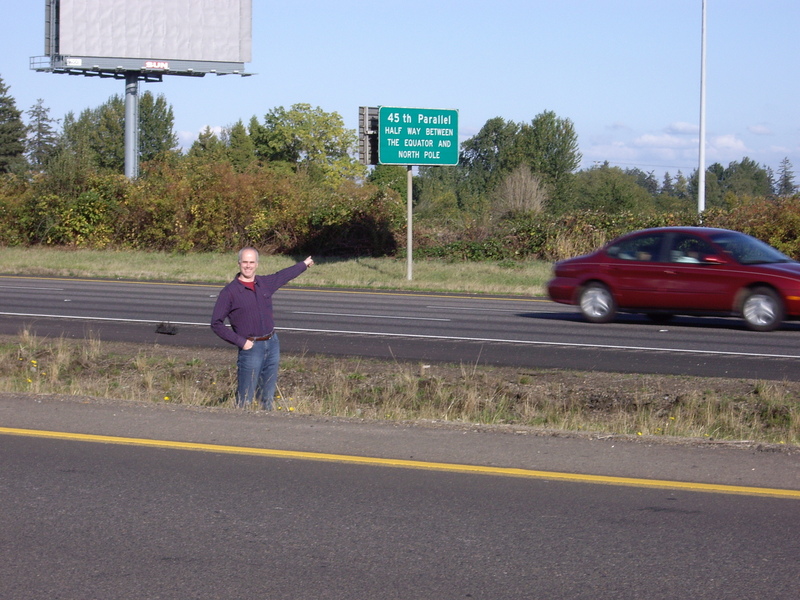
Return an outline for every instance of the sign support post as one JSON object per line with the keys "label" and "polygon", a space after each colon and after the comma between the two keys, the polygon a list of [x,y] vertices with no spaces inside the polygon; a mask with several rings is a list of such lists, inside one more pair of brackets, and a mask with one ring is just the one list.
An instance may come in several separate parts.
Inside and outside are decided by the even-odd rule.
{"label": "sign support post", "polygon": [[[458,111],[451,109],[433,109],[390,107],[380,106],[378,110],[377,127],[378,164],[397,165],[407,165],[407,280],[413,280],[413,203],[412,198],[413,166],[454,166],[458,164],[459,156],[458,131]],[[362,121],[367,122],[370,109],[362,108]],[[362,134],[366,144],[369,128],[364,124]]]}
{"label": "sign support post", "polygon": [[413,278],[413,222],[412,181],[413,177],[411,164],[407,168],[407,280],[411,281]]}

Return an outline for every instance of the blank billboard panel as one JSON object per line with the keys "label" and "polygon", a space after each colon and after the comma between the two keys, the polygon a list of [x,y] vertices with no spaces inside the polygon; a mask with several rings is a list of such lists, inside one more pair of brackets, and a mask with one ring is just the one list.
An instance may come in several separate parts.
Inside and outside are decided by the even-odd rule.
{"label": "blank billboard panel", "polygon": [[52,43],[48,53],[66,56],[103,57],[244,63],[251,60],[252,32],[252,0],[60,0],[58,11],[57,51],[53,52]]}

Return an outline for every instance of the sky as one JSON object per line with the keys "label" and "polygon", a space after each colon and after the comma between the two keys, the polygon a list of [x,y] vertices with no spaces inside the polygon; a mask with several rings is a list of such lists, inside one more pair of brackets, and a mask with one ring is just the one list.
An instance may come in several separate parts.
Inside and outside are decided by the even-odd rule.
{"label": "sky", "polygon": [[[699,166],[702,0],[408,0],[388,2],[381,0],[253,0],[252,61],[245,65],[250,77],[207,75],[203,78],[168,76],[160,83],[141,83],[139,93],[163,94],[174,111],[176,133],[186,149],[206,126],[216,130],[256,116],[260,120],[273,108],[305,103],[341,115],[347,128],[358,130],[358,106],[385,106],[458,109],[461,142],[475,135],[494,116],[524,124],[546,110],[574,123],[584,169],[605,162],[623,168],[637,168],[663,178],[664,172],[690,174]],[[800,174],[800,59],[796,41],[800,7],[798,0],[706,0],[706,165],[751,159],[776,171],[786,157]],[[124,81],[31,71],[29,58],[44,55],[44,0],[0,0],[0,14],[4,15],[0,38],[0,74],[19,110],[28,111],[40,98],[54,120],[101,105],[114,95],[124,95]]]}

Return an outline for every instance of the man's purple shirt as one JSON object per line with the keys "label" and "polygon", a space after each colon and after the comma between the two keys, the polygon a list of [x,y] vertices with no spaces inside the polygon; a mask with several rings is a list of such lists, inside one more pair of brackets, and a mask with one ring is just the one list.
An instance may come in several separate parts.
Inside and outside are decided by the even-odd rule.
{"label": "man's purple shirt", "polygon": [[[212,314],[211,329],[222,339],[242,349],[248,337],[258,337],[268,335],[274,331],[272,296],[281,287],[308,269],[304,261],[299,263],[270,275],[255,277],[255,292],[247,288],[237,277],[223,288],[219,294]],[[226,319],[230,322],[230,328],[225,325]]]}

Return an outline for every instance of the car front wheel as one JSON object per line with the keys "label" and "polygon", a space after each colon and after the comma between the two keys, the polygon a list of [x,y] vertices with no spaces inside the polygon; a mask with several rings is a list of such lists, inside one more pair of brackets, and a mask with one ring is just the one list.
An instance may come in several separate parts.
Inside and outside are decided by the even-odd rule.
{"label": "car front wheel", "polygon": [[784,310],[782,301],[774,290],[764,287],[760,287],[749,291],[742,304],[742,316],[749,329],[756,331],[772,331],[780,326],[784,317]]}
{"label": "car front wheel", "polygon": [[598,283],[590,283],[580,292],[579,303],[580,311],[587,320],[594,323],[606,323],[612,321],[616,314],[616,303],[610,291],[605,285]]}

